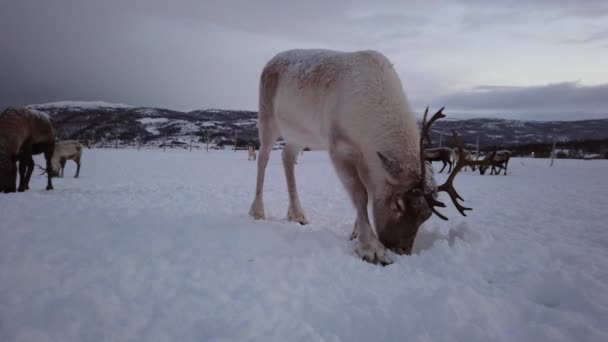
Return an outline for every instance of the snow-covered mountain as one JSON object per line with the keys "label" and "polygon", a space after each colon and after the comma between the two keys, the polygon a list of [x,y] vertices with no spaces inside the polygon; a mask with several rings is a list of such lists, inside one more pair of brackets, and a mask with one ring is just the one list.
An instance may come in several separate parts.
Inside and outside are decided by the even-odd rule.
{"label": "snow-covered mountain", "polygon": [[123,142],[132,142],[139,138],[144,144],[157,145],[165,143],[165,139],[170,143],[175,144],[184,143],[192,137],[196,141],[200,142],[209,140],[215,144],[233,144],[235,132],[238,136],[240,145],[255,143],[257,139],[257,113],[249,111],[209,109],[184,112],[160,108],[140,107],[102,102],[76,102],[66,101],[43,104],[28,105],[28,108],[46,112],[51,115],[55,123],[60,139],[85,139],[113,141],[117,139]]}
{"label": "snow-covered mountain", "polygon": [[[133,141],[138,137],[146,144],[162,144],[167,136],[172,142],[183,143],[191,135],[198,141],[204,141],[208,139],[215,144],[233,144],[236,132],[240,145],[257,143],[257,113],[252,111],[211,109],[185,112],[159,108],[140,107],[102,102],[71,102],[67,101],[27,106],[52,115],[61,139],[90,139],[99,140],[103,138],[110,140]],[[456,130],[461,136],[466,145],[473,145],[478,137],[481,146],[508,146],[541,143],[550,143],[555,135],[559,142],[585,140],[595,140],[608,139],[608,119],[576,121],[529,121],[483,118],[462,120],[448,119],[438,121],[434,126],[432,136],[435,146],[441,141],[444,145],[450,140],[451,130]]]}

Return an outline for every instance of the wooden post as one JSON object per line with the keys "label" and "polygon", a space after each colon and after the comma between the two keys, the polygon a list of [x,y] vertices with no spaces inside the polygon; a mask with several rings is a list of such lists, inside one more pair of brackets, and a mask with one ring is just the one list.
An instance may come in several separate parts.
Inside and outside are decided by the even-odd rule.
{"label": "wooden post", "polygon": [[192,151],[192,135],[190,131],[189,138],[189,151]]}
{"label": "wooden post", "polygon": [[235,142],[234,148],[235,153],[237,150],[238,133],[238,130],[235,129],[235,135],[234,144]]}
{"label": "wooden post", "polygon": [[553,139],[553,143],[551,155],[551,161],[550,166],[552,167],[554,163],[555,154],[556,142],[556,138],[554,134]]}

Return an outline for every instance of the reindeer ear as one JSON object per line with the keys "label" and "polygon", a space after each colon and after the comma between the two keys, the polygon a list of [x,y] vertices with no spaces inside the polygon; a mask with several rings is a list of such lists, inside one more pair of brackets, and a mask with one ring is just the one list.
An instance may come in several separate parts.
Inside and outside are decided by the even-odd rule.
{"label": "reindeer ear", "polygon": [[403,170],[403,168],[401,164],[397,161],[386,156],[380,152],[377,152],[378,155],[383,164],[384,168],[390,175],[395,176],[399,175]]}

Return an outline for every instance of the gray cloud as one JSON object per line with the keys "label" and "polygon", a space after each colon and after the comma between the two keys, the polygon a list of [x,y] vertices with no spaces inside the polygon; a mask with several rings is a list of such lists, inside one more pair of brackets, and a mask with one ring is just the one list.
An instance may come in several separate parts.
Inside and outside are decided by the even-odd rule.
{"label": "gray cloud", "polygon": [[[482,32],[485,25],[517,26],[550,12],[553,17],[567,16],[579,20],[594,20],[608,11],[608,4],[603,1],[530,0],[499,1],[463,0],[458,2],[439,0],[404,2],[400,0],[391,0],[375,3],[364,0],[311,1],[245,0],[208,1],[200,0],[110,0],[100,1],[78,0],[10,0],[0,2],[0,106],[64,100],[99,100],[186,110],[211,107],[255,109],[257,104],[257,84],[260,71],[266,61],[279,51],[299,47],[316,47],[349,50],[374,48],[382,51],[393,60],[415,105],[435,102],[442,95],[484,82],[483,77],[472,77],[475,70],[488,70],[491,66],[470,65],[469,56],[475,53],[471,32]],[[521,30],[501,39],[521,39],[529,30]],[[477,64],[489,59],[477,56]],[[551,43],[560,40],[552,37]]]}
{"label": "gray cloud", "polygon": [[466,113],[470,115],[486,113],[501,113],[506,117],[519,117],[538,118],[546,119],[549,114],[557,114],[556,118],[567,120],[599,118],[607,117],[608,111],[608,83],[594,86],[584,86],[576,82],[563,82],[563,83],[524,87],[504,86],[480,86],[468,91],[458,92],[442,98],[439,102],[455,111]]}
{"label": "gray cloud", "polygon": [[595,43],[595,42],[608,40],[608,28],[602,30],[596,31],[590,34],[583,38],[578,38],[563,40],[564,43],[573,44],[580,44]]}

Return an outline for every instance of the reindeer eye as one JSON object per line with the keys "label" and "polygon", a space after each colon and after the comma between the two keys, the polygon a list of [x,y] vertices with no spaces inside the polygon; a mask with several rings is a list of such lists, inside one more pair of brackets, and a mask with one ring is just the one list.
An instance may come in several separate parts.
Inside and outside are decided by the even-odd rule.
{"label": "reindeer eye", "polygon": [[405,204],[403,200],[404,199],[399,198],[396,202],[396,206],[398,211],[400,212],[404,212],[405,210]]}

